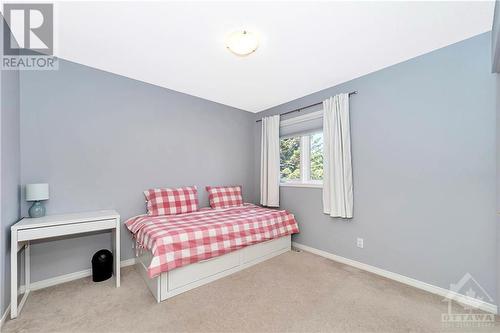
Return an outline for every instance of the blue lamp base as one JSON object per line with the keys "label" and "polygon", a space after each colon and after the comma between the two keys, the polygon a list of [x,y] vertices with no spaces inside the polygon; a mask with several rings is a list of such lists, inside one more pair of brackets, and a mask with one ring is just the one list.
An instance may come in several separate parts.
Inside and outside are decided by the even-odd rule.
{"label": "blue lamp base", "polygon": [[29,216],[32,218],[37,218],[45,216],[46,212],[46,210],[44,206],[41,202],[42,201],[35,201],[32,205],[29,210]]}

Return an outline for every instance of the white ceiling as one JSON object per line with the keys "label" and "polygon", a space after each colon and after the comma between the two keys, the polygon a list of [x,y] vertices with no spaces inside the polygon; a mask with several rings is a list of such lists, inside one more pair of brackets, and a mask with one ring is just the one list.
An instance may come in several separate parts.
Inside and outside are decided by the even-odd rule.
{"label": "white ceiling", "polygon": [[[257,112],[400,62],[487,31],[491,30],[494,2],[475,2],[63,2],[57,4],[56,13],[57,56],[79,63],[253,112]],[[260,48],[249,57],[238,57],[226,50],[224,44],[225,34],[239,28],[243,28],[257,32],[261,38]]]}

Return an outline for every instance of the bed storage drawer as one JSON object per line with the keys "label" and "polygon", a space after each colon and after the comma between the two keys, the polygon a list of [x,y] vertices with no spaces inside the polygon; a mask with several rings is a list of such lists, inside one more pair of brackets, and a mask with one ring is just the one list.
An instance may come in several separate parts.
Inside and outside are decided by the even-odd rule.
{"label": "bed storage drawer", "polygon": [[245,248],[242,254],[242,263],[247,263],[262,257],[270,254],[270,253],[278,251],[290,247],[290,236],[286,236],[278,239],[274,239]]}
{"label": "bed storage drawer", "polygon": [[232,252],[222,256],[216,257],[203,261],[175,269],[168,273],[168,287],[169,291],[183,286],[232,268],[238,266],[240,262],[240,254],[237,252]]}

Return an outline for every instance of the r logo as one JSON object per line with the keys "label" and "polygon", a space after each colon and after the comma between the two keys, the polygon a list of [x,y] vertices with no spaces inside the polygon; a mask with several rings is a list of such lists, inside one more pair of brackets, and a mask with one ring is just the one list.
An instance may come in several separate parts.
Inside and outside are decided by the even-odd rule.
{"label": "r logo", "polygon": [[53,55],[53,4],[43,4],[39,3],[27,4],[16,4],[10,3],[4,5],[4,23],[10,27],[4,26],[4,55]]}

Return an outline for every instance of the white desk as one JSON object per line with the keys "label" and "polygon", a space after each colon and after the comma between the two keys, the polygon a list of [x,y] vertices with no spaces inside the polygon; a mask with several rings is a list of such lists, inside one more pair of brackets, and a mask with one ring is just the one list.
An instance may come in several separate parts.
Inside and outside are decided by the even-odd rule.
{"label": "white desk", "polygon": [[[116,287],[120,287],[120,215],[113,210],[47,216],[39,218],[24,218],[17,223],[11,226],[11,318],[15,319],[21,310],[30,292],[30,241],[55,237],[85,233],[103,230],[111,230],[113,235],[113,244],[114,274],[116,282]],[[18,288],[17,284],[18,278],[18,271],[17,258],[19,250],[25,248],[25,283],[26,289],[18,308]]]}

